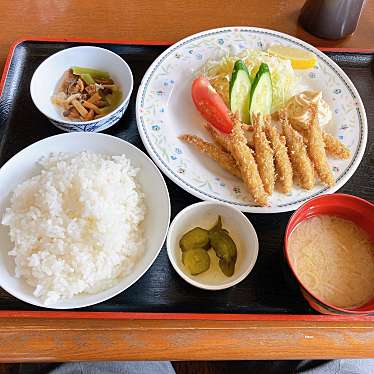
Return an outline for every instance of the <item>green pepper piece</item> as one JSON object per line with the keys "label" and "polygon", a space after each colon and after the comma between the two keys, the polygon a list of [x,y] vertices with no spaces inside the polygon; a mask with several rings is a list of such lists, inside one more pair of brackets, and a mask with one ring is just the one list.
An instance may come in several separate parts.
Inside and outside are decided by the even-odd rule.
{"label": "green pepper piece", "polygon": [[91,68],[82,67],[74,66],[73,68],[72,66],[73,74],[77,75],[88,74],[92,75],[91,76],[91,77],[96,78],[109,79],[110,77],[109,73],[107,72]]}
{"label": "green pepper piece", "polygon": [[81,74],[80,76],[83,81],[88,85],[95,84],[95,82],[91,75],[86,73],[87,74]]}
{"label": "green pepper piece", "polygon": [[197,275],[209,269],[210,265],[210,259],[209,255],[206,250],[199,248],[194,248],[183,252],[182,256],[182,260],[183,264],[187,267],[191,274],[192,275]]}
{"label": "green pepper piece", "polygon": [[232,258],[231,260],[227,261],[223,259],[220,259],[219,261],[219,265],[222,271],[227,277],[231,277],[234,273],[236,261],[236,259]]}
{"label": "green pepper piece", "polygon": [[180,240],[179,244],[182,251],[186,251],[195,248],[202,248],[207,250],[210,246],[209,239],[209,235],[208,231],[199,227],[195,227],[195,228],[191,230],[184,234]]}
{"label": "green pepper piece", "polygon": [[209,235],[210,239],[210,243],[216,253],[217,257],[224,260],[229,261],[233,258],[236,258],[237,254],[237,249],[235,243],[226,231],[220,230],[222,231],[215,231]]}

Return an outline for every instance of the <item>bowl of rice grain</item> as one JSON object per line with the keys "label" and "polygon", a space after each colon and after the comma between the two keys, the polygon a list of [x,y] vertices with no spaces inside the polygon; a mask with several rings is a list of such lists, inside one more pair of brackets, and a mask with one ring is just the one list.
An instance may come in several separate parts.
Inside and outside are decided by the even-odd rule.
{"label": "bowl of rice grain", "polygon": [[139,279],[150,267],[158,255],[164,242],[170,220],[170,204],[168,192],[164,179],[158,169],[146,155],[134,146],[119,138],[97,133],[68,133],[47,138],[31,145],[14,156],[0,170],[0,260],[0,287],[19,299],[34,305],[56,309],[70,309],[88,306],[104,301],[124,291]]}

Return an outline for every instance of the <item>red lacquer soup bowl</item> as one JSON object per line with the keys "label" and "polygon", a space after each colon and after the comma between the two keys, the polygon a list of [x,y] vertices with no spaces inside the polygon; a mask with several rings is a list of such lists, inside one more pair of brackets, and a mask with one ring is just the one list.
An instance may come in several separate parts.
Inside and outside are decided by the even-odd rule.
{"label": "red lacquer soup bowl", "polygon": [[286,228],[284,244],[284,254],[287,262],[293,274],[297,280],[303,295],[313,309],[325,314],[365,314],[374,313],[374,295],[368,303],[360,307],[354,308],[344,308],[335,306],[322,301],[304,286],[294,269],[290,260],[288,251],[290,235],[296,226],[303,221],[317,215],[324,215],[337,216],[352,221],[367,232],[372,242],[374,243],[374,204],[363,199],[351,195],[343,194],[326,194],[310,200],[299,208],[291,217]]}

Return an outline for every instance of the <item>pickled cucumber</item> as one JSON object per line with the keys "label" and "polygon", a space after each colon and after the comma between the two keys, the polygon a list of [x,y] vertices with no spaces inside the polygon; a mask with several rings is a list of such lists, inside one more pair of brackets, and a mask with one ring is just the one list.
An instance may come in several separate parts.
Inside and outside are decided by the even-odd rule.
{"label": "pickled cucumber", "polygon": [[222,227],[222,219],[219,215],[217,221],[211,229],[207,230],[200,227],[196,227],[184,234],[180,240],[179,244],[182,251],[182,262],[188,269],[192,275],[197,275],[209,269],[210,265],[210,258],[207,252],[208,248],[213,248],[217,257],[219,258],[219,265],[221,270],[226,276],[230,277],[234,274],[237,257],[237,249],[235,243],[230,236],[228,231]]}
{"label": "pickled cucumber", "polygon": [[221,216],[218,216],[218,218],[216,224],[209,230],[209,234],[213,233],[213,232],[222,230],[222,221]]}
{"label": "pickled cucumber", "polygon": [[236,259],[237,254],[237,250],[236,246],[234,242],[227,232],[220,230],[221,231],[216,231],[210,234],[210,243],[216,253],[217,257],[226,261],[229,261],[234,258]]}
{"label": "pickled cucumber", "polygon": [[219,260],[219,265],[222,271],[226,276],[231,277],[234,273],[236,261],[236,257],[234,258],[233,258],[229,261],[222,259]]}
{"label": "pickled cucumber", "polygon": [[210,259],[209,255],[205,249],[199,248],[193,248],[195,249],[190,249],[182,253],[182,262],[188,269],[192,275],[197,275],[209,269],[210,265]]}
{"label": "pickled cucumber", "polygon": [[195,227],[195,228],[191,230],[184,234],[180,240],[179,245],[183,252],[194,248],[201,248],[206,249],[206,250],[210,248],[209,234],[208,230],[203,229],[199,227]]}

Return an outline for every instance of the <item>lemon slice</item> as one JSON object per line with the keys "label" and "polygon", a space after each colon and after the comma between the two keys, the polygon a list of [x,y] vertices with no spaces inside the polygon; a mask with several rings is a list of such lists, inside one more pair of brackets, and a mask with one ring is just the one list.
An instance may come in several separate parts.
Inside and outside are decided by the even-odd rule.
{"label": "lemon slice", "polygon": [[291,63],[294,69],[308,69],[314,67],[317,63],[317,56],[313,53],[302,49],[290,47],[279,45],[274,45],[269,48],[268,51],[270,54],[278,57],[291,60]]}

